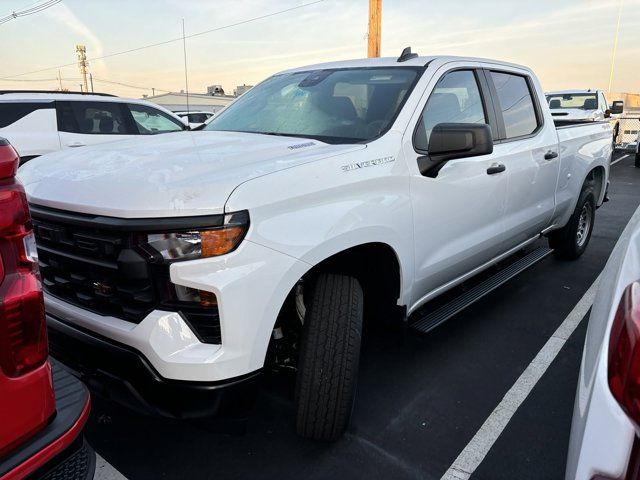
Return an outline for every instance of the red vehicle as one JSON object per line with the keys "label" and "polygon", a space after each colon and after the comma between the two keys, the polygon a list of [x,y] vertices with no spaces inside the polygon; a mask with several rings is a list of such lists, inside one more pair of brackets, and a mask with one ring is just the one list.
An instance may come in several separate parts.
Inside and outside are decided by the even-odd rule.
{"label": "red vehicle", "polygon": [[0,137],[0,480],[31,478],[54,479],[92,479],[95,468],[95,454],[85,441],[82,432],[90,411],[90,399],[88,391],[81,382],[48,359],[48,349],[43,298],[28,203],[22,186],[15,177],[19,161],[17,153],[7,141]]}

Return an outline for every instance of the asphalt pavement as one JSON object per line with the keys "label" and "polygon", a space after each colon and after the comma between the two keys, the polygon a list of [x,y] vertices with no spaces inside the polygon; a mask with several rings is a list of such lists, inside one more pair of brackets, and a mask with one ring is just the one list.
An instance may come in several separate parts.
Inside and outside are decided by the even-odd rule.
{"label": "asphalt pavement", "polygon": [[[294,410],[291,378],[269,376],[247,418],[233,421],[176,421],[137,414],[107,400],[95,396],[87,433],[90,443],[104,460],[96,478],[117,478],[118,472],[130,479],[379,479],[440,479],[474,437],[489,416],[596,279],[626,223],[640,203],[640,169],[634,168],[632,156],[627,156],[611,167],[610,201],[597,211],[594,231],[587,252],[576,262],[564,262],[549,256],[427,335],[412,333],[403,341],[402,334],[372,325],[365,332],[357,397],[352,424],[345,436],[332,445],[297,438],[293,426]],[[583,319],[485,455],[471,479],[562,479],[564,472],[578,371],[588,319]]]}

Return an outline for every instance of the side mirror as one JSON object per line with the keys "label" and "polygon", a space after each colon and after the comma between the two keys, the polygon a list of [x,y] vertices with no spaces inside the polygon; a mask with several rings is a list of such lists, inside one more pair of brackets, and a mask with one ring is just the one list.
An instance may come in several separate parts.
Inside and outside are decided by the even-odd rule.
{"label": "side mirror", "polygon": [[493,152],[493,146],[492,133],[489,125],[485,124],[465,123],[440,123],[433,128],[428,145],[428,154],[418,158],[418,164],[421,174],[431,177],[435,177],[444,164],[450,160],[490,154]]}
{"label": "side mirror", "polygon": [[622,114],[623,112],[624,106],[624,102],[622,101],[614,101],[611,106],[610,110],[608,111],[612,114]]}

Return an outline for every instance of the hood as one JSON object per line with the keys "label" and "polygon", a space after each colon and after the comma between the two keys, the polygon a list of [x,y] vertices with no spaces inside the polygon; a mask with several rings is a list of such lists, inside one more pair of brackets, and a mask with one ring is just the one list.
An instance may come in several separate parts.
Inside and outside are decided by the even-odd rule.
{"label": "hood", "polygon": [[19,171],[19,176],[24,185],[30,202],[43,206],[77,212],[125,218],[171,217],[223,213],[226,199],[238,185],[253,178],[324,158],[366,148],[365,145],[330,145],[316,140],[233,132],[209,131],[195,131],[157,135],[62,151],[43,156],[26,163]]}
{"label": "hood", "polygon": [[551,109],[552,116],[555,120],[568,121],[595,121],[598,117],[598,110],[585,110],[578,108],[573,108],[561,109]]}

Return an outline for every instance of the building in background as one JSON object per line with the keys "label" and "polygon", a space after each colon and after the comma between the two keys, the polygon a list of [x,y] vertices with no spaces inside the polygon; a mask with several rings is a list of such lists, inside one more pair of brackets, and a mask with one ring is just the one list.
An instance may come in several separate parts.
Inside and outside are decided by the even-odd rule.
{"label": "building in background", "polygon": [[213,95],[217,96],[219,95],[224,96],[225,92],[222,86],[220,85],[212,85],[207,87],[207,94],[209,95]]}
{"label": "building in background", "polygon": [[188,101],[189,107],[187,110],[187,95],[183,93],[172,92],[153,96],[148,96],[144,98],[172,111],[202,111],[215,113],[223,109],[231,103],[236,97],[228,95],[194,94],[188,94]]}
{"label": "building in background", "polygon": [[252,88],[253,88],[253,85],[249,85],[243,84],[244,85],[237,86],[234,91],[234,96],[238,97],[245,93]]}

